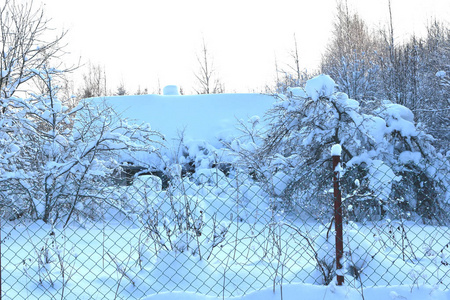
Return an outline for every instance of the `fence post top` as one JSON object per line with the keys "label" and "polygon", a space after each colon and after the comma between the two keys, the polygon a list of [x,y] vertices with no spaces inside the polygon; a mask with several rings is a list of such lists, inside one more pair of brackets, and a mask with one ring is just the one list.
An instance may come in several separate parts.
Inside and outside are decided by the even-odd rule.
{"label": "fence post top", "polygon": [[341,144],[336,144],[332,146],[331,151],[331,155],[334,156],[341,156],[342,149],[340,145]]}

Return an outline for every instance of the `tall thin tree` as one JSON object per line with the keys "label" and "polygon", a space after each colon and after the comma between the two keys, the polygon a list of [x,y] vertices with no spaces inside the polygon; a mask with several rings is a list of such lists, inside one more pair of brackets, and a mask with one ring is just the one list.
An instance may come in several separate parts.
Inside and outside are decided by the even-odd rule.
{"label": "tall thin tree", "polygon": [[198,87],[194,89],[196,93],[201,94],[205,94],[224,93],[224,86],[217,76],[217,72],[214,66],[213,59],[209,52],[207,45],[204,39],[202,39],[202,48],[200,54],[201,55],[197,55],[197,60],[199,65],[199,69],[194,75],[198,83]]}

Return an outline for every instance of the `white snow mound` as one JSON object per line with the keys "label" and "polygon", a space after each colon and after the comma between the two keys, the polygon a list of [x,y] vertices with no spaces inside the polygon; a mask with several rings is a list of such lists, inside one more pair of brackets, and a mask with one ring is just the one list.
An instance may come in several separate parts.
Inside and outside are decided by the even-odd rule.
{"label": "white snow mound", "polygon": [[168,85],[163,88],[163,95],[180,95],[180,92],[178,86],[174,85]]}
{"label": "white snow mound", "polygon": [[307,81],[305,88],[306,92],[310,98],[315,101],[319,99],[319,97],[328,97],[332,95],[334,93],[336,84],[335,82],[330,76],[322,74]]}

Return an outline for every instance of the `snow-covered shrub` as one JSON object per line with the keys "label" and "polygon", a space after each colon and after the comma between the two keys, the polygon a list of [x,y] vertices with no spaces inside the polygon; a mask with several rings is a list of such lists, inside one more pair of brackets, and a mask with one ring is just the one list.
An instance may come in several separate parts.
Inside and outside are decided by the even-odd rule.
{"label": "snow-covered shrub", "polygon": [[70,109],[58,98],[57,70],[44,68],[36,71],[36,76],[43,85],[43,93],[33,94],[28,98],[10,98],[2,118],[3,122],[0,131],[1,138],[0,159],[1,208],[7,212],[11,218],[26,216],[46,222],[63,217],[67,223],[72,216],[77,214],[84,218],[93,218],[98,217],[99,208],[106,197],[102,186],[106,186],[107,181],[119,166],[119,157],[125,152],[131,155],[136,151],[157,152],[153,138],[158,134],[150,129],[148,125],[140,125],[129,124],[118,116],[111,107],[94,105],[86,101],[81,102],[77,107]]}
{"label": "snow-covered shrub", "polygon": [[223,186],[228,184],[228,181],[224,173],[219,170],[220,169],[214,168],[203,168],[205,169],[200,169],[196,172],[193,175],[194,180],[199,184],[209,184],[219,186],[219,184]]}
{"label": "snow-covered shrub", "polygon": [[332,198],[329,194],[333,174],[330,151],[333,144],[340,144],[342,148],[342,163],[341,178],[344,205],[353,220],[376,219],[388,215],[395,218],[405,211],[418,215],[426,222],[440,222],[448,217],[446,211],[450,200],[448,191],[450,168],[448,159],[436,152],[431,143],[433,138],[424,132],[420,125],[414,123],[414,114],[407,108],[389,101],[371,102],[360,102],[349,98],[346,94],[336,91],[336,85],[329,76],[322,75],[308,81],[303,93],[298,93],[278,96],[279,100],[267,114],[272,121],[267,133],[261,136],[264,144],[251,151],[236,151],[241,157],[241,161],[248,164],[250,169],[254,169],[262,181],[266,182],[267,189],[287,207],[297,210],[302,209],[318,217],[317,212],[322,210],[325,215],[332,210]]}
{"label": "snow-covered shrub", "polygon": [[[359,232],[356,224],[350,223],[344,230],[343,245],[344,243],[344,255],[341,263],[343,267],[342,273],[359,280],[360,275],[371,265],[376,265],[381,261],[379,257],[376,256],[377,250],[374,241],[369,239],[363,234]],[[317,250],[317,260],[321,265],[321,270],[326,270],[325,277],[322,273],[322,284],[328,284],[336,276],[336,240],[335,231],[325,227],[315,240],[315,246]]]}
{"label": "snow-covered shrub", "polygon": [[153,175],[144,175],[134,178],[132,185],[124,188],[118,188],[120,189],[113,188],[114,192],[116,195],[110,198],[116,199],[117,207],[121,208],[122,212],[127,216],[131,215],[135,215],[140,213],[146,209],[149,204],[148,201],[149,199],[156,198],[162,193],[162,181],[160,177]]}
{"label": "snow-covered shrub", "polygon": [[126,203],[133,203],[134,207],[128,205],[126,214],[136,216],[135,220],[141,224],[142,232],[139,254],[142,259],[141,263],[143,267],[153,252],[158,256],[168,252],[199,256],[204,259],[214,258],[215,249],[221,248],[223,243],[228,239],[228,233],[231,225],[238,227],[246,222],[270,221],[271,216],[262,189],[256,185],[247,174],[235,170],[228,177],[216,168],[200,169],[189,177],[181,175],[181,165],[174,165],[170,185],[167,190],[152,190],[151,185],[136,183],[141,180],[138,177],[133,186],[127,187],[123,197]]}
{"label": "snow-covered shrub", "polygon": [[[184,185],[180,173],[178,177],[173,180],[167,191],[147,191],[140,195],[132,195],[133,198],[138,197],[142,205],[141,210],[138,214],[138,219],[143,226],[144,238],[151,246],[155,247],[155,253],[162,251],[189,252],[193,254],[199,254],[199,237],[203,235],[204,219],[204,210],[201,205],[200,197],[193,195],[187,195],[184,191]],[[178,166],[181,171],[181,166]]]}
{"label": "snow-covered shrub", "polygon": [[[194,182],[183,179],[176,183],[172,182],[168,190],[153,195],[146,193],[150,197],[143,200],[147,205],[138,215],[138,219],[142,226],[143,231],[140,237],[139,256],[141,268],[145,268],[150,261],[150,257],[157,255],[157,269],[161,269],[161,262],[166,260],[167,256],[183,257],[190,256],[197,256],[201,259],[209,259],[217,246],[221,248],[226,239],[231,223],[223,220],[223,216],[220,212],[224,208],[217,207],[209,201],[215,197],[211,195],[203,200],[198,194],[200,190]],[[188,195],[185,190],[186,185],[190,185],[190,190],[196,192]]]}
{"label": "snow-covered shrub", "polygon": [[62,286],[62,295],[64,295],[64,287],[72,280],[72,276],[76,273],[77,262],[79,253],[74,248],[68,249],[67,244],[67,236],[49,224],[38,223],[43,230],[48,230],[47,235],[35,243],[31,239],[34,249],[28,253],[27,257],[22,262],[22,270],[31,283],[42,286],[46,288],[50,287],[54,288]]}

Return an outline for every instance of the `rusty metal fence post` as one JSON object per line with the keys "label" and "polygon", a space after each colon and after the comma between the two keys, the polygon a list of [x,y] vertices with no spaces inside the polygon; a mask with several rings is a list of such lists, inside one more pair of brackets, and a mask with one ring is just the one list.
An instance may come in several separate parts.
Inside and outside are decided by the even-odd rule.
{"label": "rusty metal fence post", "polygon": [[3,243],[2,238],[2,221],[0,218],[0,300],[2,300],[3,289],[2,288],[2,274],[3,270],[2,261],[2,247]]}
{"label": "rusty metal fence post", "polygon": [[340,271],[342,272],[343,267],[341,262],[343,255],[343,231],[342,208],[342,203],[340,185],[340,163],[341,149],[340,145],[334,145],[332,148],[333,168],[334,200],[334,210],[335,228],[336,234],[335,238],[336,244],[336,255],[337,285],[342,285],[344,282],[344,277]]}
{"label": "rusty metal fence post", "polygon": [[2,262],[2,243],[3,245],[2,236],[2,221],[0,218],[0,300],[2,300],[3,289],[2,288],[2,273],[3,269]]}

